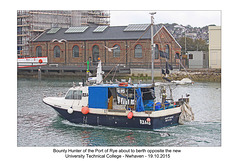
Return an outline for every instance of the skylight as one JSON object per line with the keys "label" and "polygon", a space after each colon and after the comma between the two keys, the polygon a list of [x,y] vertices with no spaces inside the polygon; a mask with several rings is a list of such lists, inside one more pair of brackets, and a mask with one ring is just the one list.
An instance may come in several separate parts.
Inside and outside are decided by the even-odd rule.
{"label": "skylight", "polygon": [[126,31],[145,31],[148,27],[150,24],[130,24],[123,30]]}
{"label": "skylight", "polygon": [[89,26],[82,26],[80,27],[70,27],[64,32],[67,33],[82,33],[86,31]]}

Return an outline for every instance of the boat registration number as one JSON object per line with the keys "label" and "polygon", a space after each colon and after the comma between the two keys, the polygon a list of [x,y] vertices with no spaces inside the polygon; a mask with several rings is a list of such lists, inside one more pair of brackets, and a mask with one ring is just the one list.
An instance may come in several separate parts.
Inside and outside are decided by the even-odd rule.
{"label": "boat registration number", "polygon": [[151,122],[149,122],[146,120],[140,120],[142,119],[139,120],[141,125],[151,125]]}

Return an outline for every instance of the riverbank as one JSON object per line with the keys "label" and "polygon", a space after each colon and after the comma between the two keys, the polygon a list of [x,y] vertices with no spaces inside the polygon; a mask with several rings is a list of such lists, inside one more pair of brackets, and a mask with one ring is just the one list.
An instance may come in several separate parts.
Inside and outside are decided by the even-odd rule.
{"label": "riverbank", "polygon": [[[186,71],[184,70],[173,70],[167,75],[168,79],[173,80],[180,80],[184,78],[189,78],[193,80],[194,81],[203,82],[201,81],[212,82],[221,82],[221,70],[219,69],[187,69]],[[133,80],[137,79],[140,80],[151,80],[151,70],[149,69],[131,69],[131,75],[130,75]],[[167,76],[165,75],[163,75],[160,70],[154,70],[154,75],[155,80],[159,80],[160,81],[164,79],[162,78]]]}
{"label": "riverbank", "polygon": [[[198,82],[221,82],[221,70],[217,69],[188,69],[187,72],[184,70],[178,71],[180,70],[172,70],[168,76],[168,79],[173,80],[180,80],[186,77]],[[84,72],[41,72],[41,74],[38,70],[38,72],[18,72],[18,78],[40,78],[38,77],[45,78],[50,78],[48,77],[55,78],[69,78],[67,77],[76,78],[86,78],[86,73]],[[147,81],[151,80],[151,70],[149,69],[131,69],[130,73],[122,73],[114,72],[110,73],[107,79],[112,79],[113,76],[117,78],[118,79],[127,79],[130,77],[132,80],[137,81],[141,80],[143,81]],[[154,72],[155,80],[160,81],[162,81],[164,75],[162,75],[160,70],[154,70]],[[94,77],[95,73],[93,73]],[[105,75],[107,74],[106,72]]]}

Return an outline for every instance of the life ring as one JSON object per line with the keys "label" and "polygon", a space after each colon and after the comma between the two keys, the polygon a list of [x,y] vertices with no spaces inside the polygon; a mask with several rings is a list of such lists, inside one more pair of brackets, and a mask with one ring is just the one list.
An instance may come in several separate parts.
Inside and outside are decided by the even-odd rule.
{"label": "life ring", "polygon": [[128,86],[128,82],[122,82],[118,84],[120,85],[119,86],[123,87],[127,87]]}
{"label": "life ring", "polygon": [[39,59],[39,62],[40,64],[43,63],[42,59]]}
{"label": "life ring", "polygon": [[89,108],[87,106],[83,106],[85,107],[82,107],[81,112],[86,115],[87,114],[89,113]]}

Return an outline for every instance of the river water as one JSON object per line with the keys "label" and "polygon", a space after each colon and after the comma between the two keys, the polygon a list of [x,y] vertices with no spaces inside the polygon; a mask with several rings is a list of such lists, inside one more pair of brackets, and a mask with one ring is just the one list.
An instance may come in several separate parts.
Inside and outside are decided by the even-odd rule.
{"label": "river water", "polygon": [[177,147],[212,147],[221,146],[221,83],[197,82],[193,85],[187,85],[177,86],[173,91],[173,97],[178,98],[187,93],[190,93],[190,104],[195,115],[195,120],[182,125],[168,127],[155,131],[151,131],[102,127],[89,126],[85,125],[77,125],[60,118],[54,110],[42,102],[43,96],[55,96],[66,92],[72,85],[73,81],[77,82],[77,80],[65,79],[44,79],[40,81],[36,79],[29,79],[19,78],[17,82],[17,145],[20,147],[31,147],[35,146],[40,147],[70,146],[72,147],[77,146],[81,147],[86,146],[154,146]]}

